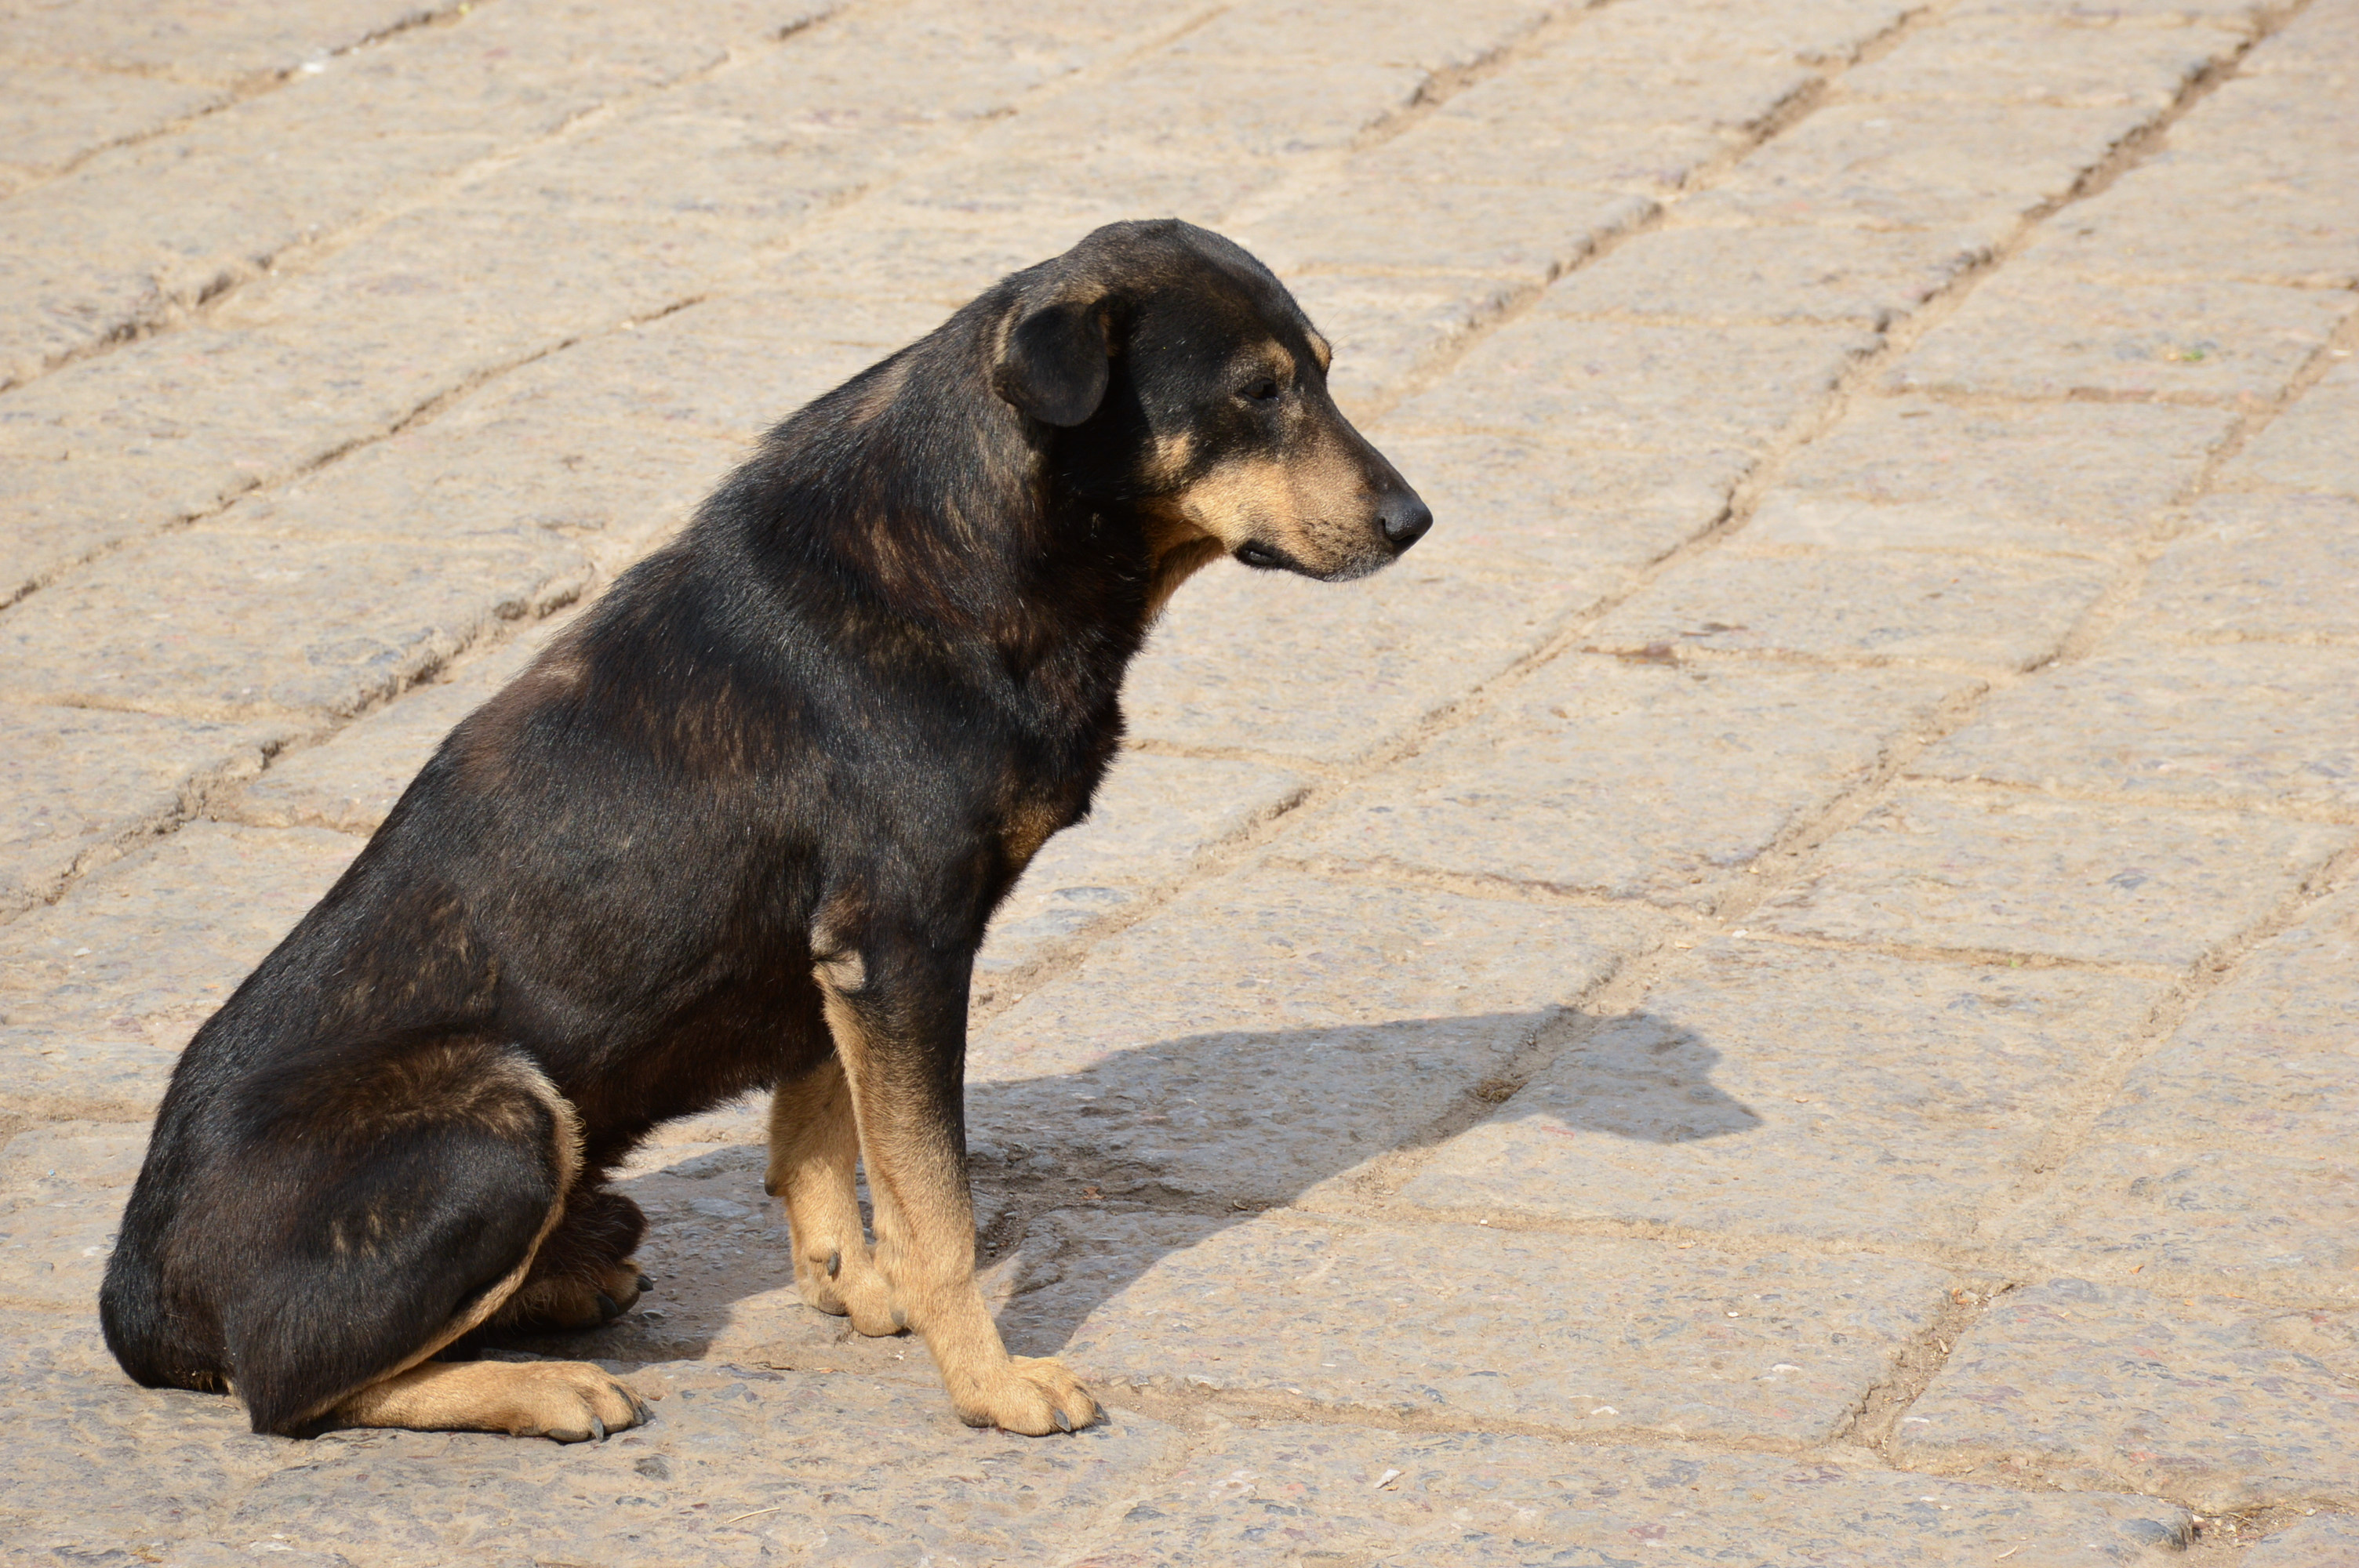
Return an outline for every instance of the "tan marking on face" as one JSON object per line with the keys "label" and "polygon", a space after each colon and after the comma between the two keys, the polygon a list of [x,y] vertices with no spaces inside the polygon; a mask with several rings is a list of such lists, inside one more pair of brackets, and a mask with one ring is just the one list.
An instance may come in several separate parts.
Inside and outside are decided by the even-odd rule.
{"label": "tan marking on face", "polygon": [[1327,371],[1332,365],[1332,349],[1328,340],[1315,330],[1307,330],[1306,335],[1313,355],[1321,372]]}
{"label": "tan marking on face", "polygon": [[1180,430],[1157,437],[1147,464],[1147,479],[1157,490],[1176,486],[1185,476],[1195,457],[1197,443],[1193,431]]}
{"label": "tan marking on face", "polygon": [[1309,570],[1321,573],[1341,569],[1364,560],[1381,545],[1372,527],[1361,471],[1339,449],[1324,444],[1306,453],[1246,457],[1217,464],[1175,499],[1180,515],[1231,551],[1256,541],[1280,549]]}

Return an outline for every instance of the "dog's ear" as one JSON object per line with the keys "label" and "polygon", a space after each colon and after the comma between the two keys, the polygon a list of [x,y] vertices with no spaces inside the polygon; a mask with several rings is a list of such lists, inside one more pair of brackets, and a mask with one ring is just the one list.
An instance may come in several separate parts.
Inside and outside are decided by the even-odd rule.
{"label": "dog's ear", "polygon": [[992,386],[1003,399],[1025,414],[1053,427],[1071,427],[1082,424],[1096,411],[1105,394],[1110,378],[1110,341],[1107,301],[1102,297],[1056,299],[1026,309],[1010,324],[999,359],[992,370]]}

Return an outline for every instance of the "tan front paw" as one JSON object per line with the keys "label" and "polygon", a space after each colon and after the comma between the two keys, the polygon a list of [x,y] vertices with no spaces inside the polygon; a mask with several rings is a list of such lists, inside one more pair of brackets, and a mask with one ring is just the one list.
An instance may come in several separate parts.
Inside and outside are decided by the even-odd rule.
{"label": "tan front paw", "polygon": [[518,1436],[538,1435],[565,1444],[597,1438],[643,1423],[649,1417],[647,1406],[628,1387],[592,1364],[572,1362],[506,1364],[497,1396],[496,1428]]}
{"label": "tan front paw", "polygon": [[833,1252],[823,1261],[799,1258],[797,1267],[799,1292],[806,1304],[821,1312],[849,1318],[855,1331],[868,1336],[887,1336],[906,1331],[907,1315],[895,1308],[888,1285],[864,1248],[855,1253]]}
{"label": "tan front paw", "polygon": [[1079,1380],[1055,1358],[1012,1357],[986,1377],[962,1380],[962,1386],[951,1389],[952,1401],[962,1420],[971,1426],[995,1426],[1013,1433],[1032,1435],[1077,1431],[1091,1424],[1099,1416],[1099,1407]]}

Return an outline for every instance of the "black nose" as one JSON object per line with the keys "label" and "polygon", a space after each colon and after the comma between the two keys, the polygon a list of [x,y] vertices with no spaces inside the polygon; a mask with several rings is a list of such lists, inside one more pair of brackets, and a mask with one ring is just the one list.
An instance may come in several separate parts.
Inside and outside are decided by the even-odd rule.
{"label": "black nose", "polygon": [[1406,550],[1430,530],[1433,520],[1430,511],[1413,492],[1403,492],[1387,497],[1379,504],[1378,513],[1382,532],[1397,552]]}

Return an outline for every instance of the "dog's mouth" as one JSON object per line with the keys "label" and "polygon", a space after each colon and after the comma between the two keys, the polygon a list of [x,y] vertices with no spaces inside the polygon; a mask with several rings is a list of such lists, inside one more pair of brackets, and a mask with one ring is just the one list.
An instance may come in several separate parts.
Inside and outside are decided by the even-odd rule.
{"label": "dog's mouth", "polygon": [[1343,582],[1371,575],[1396,558],[1392,551],[1372,550],[1321,565],[1313,565],[1275,545],[1256,540],[1242,544],[1231,551],[1232,557],[1245,567],[1260,570],[1287,571],[1321,582]]}
{"label": "dog's mouth", "polygon": [[1234,550],[1234,557],[1245,566],[1263,570],[1289,570],[1307,575],[1312,575],[1305,566],[1282,549],[1258,542],[1249,541]]}

